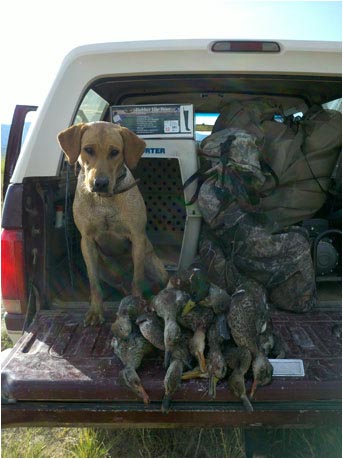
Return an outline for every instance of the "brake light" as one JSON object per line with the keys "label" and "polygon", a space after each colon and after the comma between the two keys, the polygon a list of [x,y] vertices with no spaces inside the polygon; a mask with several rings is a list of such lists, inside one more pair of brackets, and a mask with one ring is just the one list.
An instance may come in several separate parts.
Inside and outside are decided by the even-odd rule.
{"label": "brake light", "polygon": [[24,254],[23,233],[20,229],[9,230],[3,229],[1,235],[1,277],[2,303],[8,313],[22,313],[26,311],[26,286],[25,273]]}
{"label": "brake light", "polygon": [[265,41],[218,41],[213,43],[211,48],[213,52],[251,52],[270,53],[280,52],[280,47],[277,42]]}

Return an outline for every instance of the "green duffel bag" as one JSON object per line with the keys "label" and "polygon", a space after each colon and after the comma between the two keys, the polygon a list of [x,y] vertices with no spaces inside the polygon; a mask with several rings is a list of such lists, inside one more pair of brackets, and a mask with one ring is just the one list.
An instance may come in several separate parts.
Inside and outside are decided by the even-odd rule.
{"label": "green duffel bag", "polygon": [[266,179],[263,187],[259,191],[259,198],[260,210],[281,228],[312,218],[323,205],[328,195],[331,183],[331,176],[341,151],[342,141],[342,116],[339,111],[323,109],[319,106],[314,106],[307,111],[303,118],[298,118],[294,120],[293,116],[284,116],[282,108],[270,99],[254,98],[247,101],[234,101],[223,108],[213,128],[213,133],[217,134],[224,129],[233,128],[242,129],[255,136],[261,151],[260,162],[268,165],[272,174],[266,174]]}
{"label": "green duffel bag", "polygon": [[340,112],[333,110],[325,110],[320,107],[314,107],[306,113],[304,117],[292,126],[266,121],[262,123],[265,136],[265,140],[262,153],[264,161],[271,167],[278,178],[277,186],[274,180],[267,179],[262,190],[266,195],[260,199],[261,209],[282,228],[310,218],[322,207],[327,198],[331,182],[331,176],[341,151],[342,143],[342,116]]}

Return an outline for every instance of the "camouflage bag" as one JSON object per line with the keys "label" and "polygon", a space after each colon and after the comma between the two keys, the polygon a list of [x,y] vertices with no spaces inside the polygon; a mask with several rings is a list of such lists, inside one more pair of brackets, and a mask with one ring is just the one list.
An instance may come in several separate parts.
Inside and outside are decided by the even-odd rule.
{"label": "camouflage bag", "polygon": [[296,312],[307,312],[313,307],[316,301],[316,290],[314,270],[310,250],[310,245],[303,228],[291,228],[289,232],[278,234],[271,234],[246,215],[240,221],[237,226],[226,232],[226,237],[217,239],[209,229],[203,231],[199,246],[199,255],[208,272],[210,280],[232,293],[242,280],[242,276],[254,279],[264,285],[267,291],[269,300],[275,307]]}
{"label": "camouflage bag", "polygon": [[236,224],[243,213],[250,212],[258,212],[258,206],[260,198],[260,191],[270,173],[264,169],[260,161],[261,149],[257,137],[241,129],[231,128],[222,130],[206,138],[201,144],[202,154],[211,161],[212,166],[205,175],[206,179],[201,185],[198,196],[198,202],[200,210],[206,222],[214,229],[222,225],[221,221],[225,216],[226,224],[232,226]]}
{"label": "camouflage bag", "polygon": [[267,289],[271,302],[280,308],[304,313],[312,308],[316,300],[316,293],[315,274],[311,256],[311,250],[307,232],[304,228],[290,227],[288,232],[271,234],[264,228],[256,225],[246,220],[239,225],[232,241],[234,262],[238,269],[246,275],[262,283]]}
{"label": "camouflage bag", "polygon": [[260,98],[253,98],[245,101],[235,100],[231,102],[222,109],[213,127],[212,133],[215,133],[229,127],[234,128],[243,129],[255,136],[259,141],[263,142],[265,134],[261,124],[266,120],[273,121],[275,116],[283,116],[282,110],[272,99]]}
{"label": "camouflage bag", "polygon": [[235,292],[239,278],[239,273],[229,257],[227,257],[221,243],[206,226],[203,226],[200,236],[199,245],[199,256],[201,265],[205,267],[210,282],[217,285],[221,288],[227,290],[228,294],[233,294]]}

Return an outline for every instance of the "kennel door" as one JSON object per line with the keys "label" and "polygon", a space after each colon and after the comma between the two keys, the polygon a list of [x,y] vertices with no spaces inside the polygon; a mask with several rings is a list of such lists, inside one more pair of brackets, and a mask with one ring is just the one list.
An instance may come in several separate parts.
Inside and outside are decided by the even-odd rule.
{"label": "kennel door", "polygon": [[196,190],[197,182],[193,183],[183,191],[183,184],[190,176],[198,170],[197,145],[193,139],[164,139],[145,139],[147,145],[144,153],[134,173],[135,177],[140,179],[139,187],[145,201],[148,219],[147,226],[147,233],[158,255],[163,261],[167,269],[172,271],[188,267],[193,260],[196,254],[201,221],[201,215],[196,203],[189,206],[184,205],[191,199]]}

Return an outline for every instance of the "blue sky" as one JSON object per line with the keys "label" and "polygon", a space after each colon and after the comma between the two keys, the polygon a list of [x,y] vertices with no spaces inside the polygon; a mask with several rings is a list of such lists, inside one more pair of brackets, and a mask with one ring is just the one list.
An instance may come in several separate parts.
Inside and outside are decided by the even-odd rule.
{"label": "blue sky", "polygon": [[145,0],[140,2],[129,0],[120,1],[110,0],[60,0],[56,2],[37,0],[16,0],[2,2],[1,11],[0,43],[1,48],[0,123],[9,123],[16,103],[41,105],[63,58],[70,50],[77,46],[97,42],[120,41],[143,39],[189,38],[256,38],[320,40],[341,41],[342,6],[340,1],[267,1],[189,0],[175,0],[164,2],[160,0]]}

